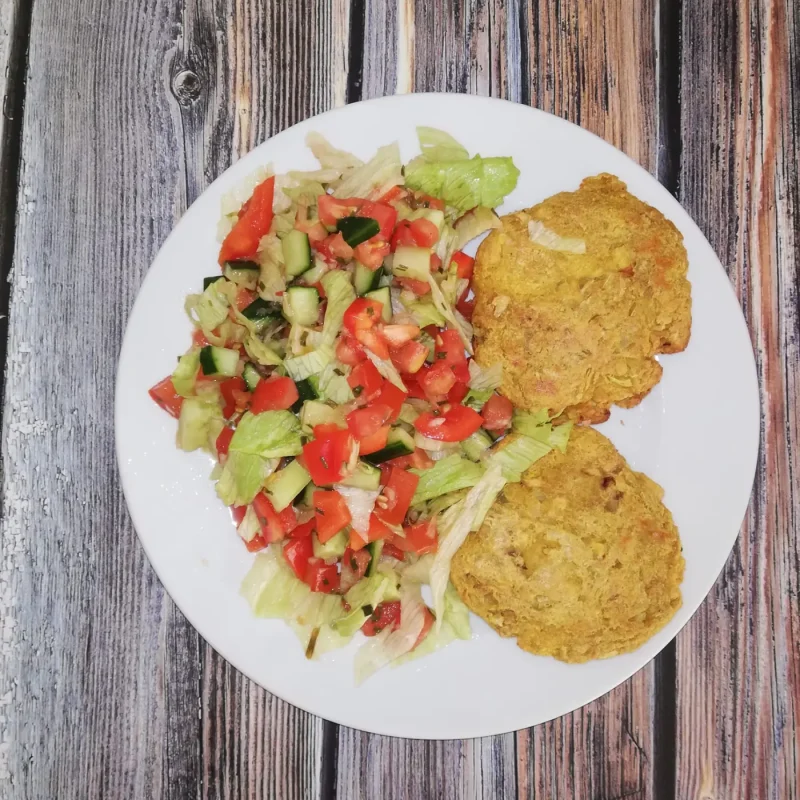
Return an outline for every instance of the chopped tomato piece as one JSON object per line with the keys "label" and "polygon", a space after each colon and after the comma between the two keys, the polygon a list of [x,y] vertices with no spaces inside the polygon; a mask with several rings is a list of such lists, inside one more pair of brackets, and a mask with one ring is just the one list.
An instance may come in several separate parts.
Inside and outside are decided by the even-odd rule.
{"label": "chopped tomato piece", "polygon": [[385,463],[391,466],[395,466],[404,469],[410,468],[419,469],[427,469],[433,467],[435,462],[430,457],[427,452],[419,448],[415,448],[414,453],[404,456],[397,457]]}
{"label": "chopped tomato piece", "polygon": [[427,219],[422,218],[411,221],[410,226],[410,232],[413,239],[417,246],[429,248],[434,246],[439,237],[439,231],[436,225]]}
{"label": "chopped tomato piece", "polygon": [[471,280],[474,267],[474,258],[471,257],[460,251],[458,251],[451,256],[451,263],[456,265],[458,279],[464,279]]}
{"label": "chopped tomato piece", "polygon": [[363,361],[353,368],[347,377],[347,381],[357,399],[362,402],[367,403],[376,396],[384,384],[384,380],[374,365],[371,361]]}
{"label": "chopped tomato piece", "polygon": [[398,419],[403,402],[408,398],[404,392],[389,381],[384,381],[381,389],[375,400],[375,404],[387,406],[390,410],[389,423],[394,422]]}
{"label": "chopped tomato piece", "polygon": [[430,400],[435,402],[446,397],[448,393],[456,383],[456,378],[451,367],[442,361],[433,364],[430,369],[420,374],[419,383]]}
{"label": "chopped tomato piece", "polygon": [[376,635],[387,628],[394,628],[400,625],[401,606],[400,601],[381,602],[374,610],[373,614],[369,617],[361,628],[361,632],[366,636],[371,637]]}
{"label": "chopped tomato piece", "polygon": [[371,560],[371,555],[367,550],[354,551],[348,547],[342,557],[340,580],[340,591],[345,592],[361,579],[365,576],[368,567]]}
{"label": "chopped tomato piece", "polygon": [[339,339],[336,346],[336,358],[345,365],[354,366],[365,360],[366,356],[361,345],[350,336],[343,334]]}
{"label": "chopped tomato piece", "polygon": [[278,515],[284,533],[289,534],[297,527],[297,513],[295,509],[291,504],[281,511]]}
{"label": "chopped tomato piece", "polygon": [[289,534],[290,538],[295,539],[310,537],[311,533],[315,530],[316,522],[316,518],[312,517],[311,519],[301,525],[297,525]]}
{"label": "chopped tomato piece", "polygon": [[158,383],[149,390],[150,397],[163,409],[175,418],[179,417],[183,401],[183,397],[177,393],[172,382],[171,375]]}
{"label": "chopped tomato piece", "polygon": [[313,493],[313,500],[316,517],[316,525],[317,535],[320,543],[325,543],[352,521],[352,517],[343,497],[337,491],[326,491],[318,490]]}
{"label": "chopped tomato piece", "polygon": [[426,606],[424,610],[424,619],[422,628],[412,650],[419,646],[427,636],[431,629],[435,620],[434,616],[428,607]]}
{"label": "chopped tomato piece", "polygon": [[418,296],[422,296],[432,291],[431,288],[427,282],[411,278],[399,278],[395,280],[404,288],[412,292]]}
{"label": "chopped tomato piece", "polygon": [[380,230],[379,234],[382,239],[387,240],[391,237],[397,218],[397,212],[395,208],[382,202],[365,201],[358,211],[356,216],[363,217],[368,217],[373,219],[379,224]]}
{"label": "chopped tomato piece", "polygon": [[314,439],[303,446],[303,461],[314,483],[319,486],[329,485],[340,481],[346,476],[357,445],[349,431],[339,429],[334,425],[323,431],[328,426],[317,426],[314,430]]}
{"label": "chopped tomato piece", "polygon": [[353,257],[353,248],[348,245],[340,232],[328,236],[320,242],[315,243],[315,248],[328,262],[338,259],[347,260]]}
{"label": "chopped tomato piece", "polygon": [[419,383],[419,377],[430,368],[426,365],[424,363],[417,374],[405,374],[401,376],[407,388],[409,396],[415,398],[427,400],[427,397]]}
{"label": "chopped tomato piece", "polygon": [[241,311],[252,303],[258,296],[256,293],[244,288],[239,288],[235,297],[236,308]]}
{"label": "chopped tomato piece", "polygon": [[380,428],[374,433],[361,439],[360,442],[360,454],[364,455],[368,455],[379,451],[386,447],[388,440],[388,436],[391,429],[391,425],[387,424]]}
{"label": "chopped tomato piece", "polygon": [[436,552],[438,545],[437,526],[435,517],[425,521],[404,527],[405,537],[395,537],[391,541],[402,550],[420,555]]}
{"label": "chopped tomato piece", "polygon": [[417,192],[414,197],[416,208],[426,208],[424,207],[445,211],[445,205],[443,201],[439,199],[423,193]]}
{"label": "chopped tomato piece", "polygon": [[238,527],[242,522],[247,511],[247,506],[231,506],[231,513],[234,524]]}
{"label": "chopped tomato piece", "polygon": [[436,253],[432,253],[430,257],[430,268],[431,272],[435,272],[441,269],[442,263],[441,259]]}
{"label": "chopped tomato piece", "polygon": [[304,580],[308,569],[309,561],[313,556],[313,543],[310,537],[289,540],[283,549],[283,555],[299,579]]}
{"label": "chopped tomato piece", "polygon": [[490,431],[496,432],[503,431],[511,426],[513,411],[513,405],[509,399],[498,394],[493,394],[485,404],[480,412],[484,420],[483,427]]}
{"label": "chopped tomato piece", "polygon": [[225,456],[228,454],[230,443],[233,437],[234,431],[232,428],[224,427],[218,436],[215,444],[217,452],[219,456]]}
{"label": "chopped tomato piece", "polygon": [[219,383],[220,392],[224,401],[223,410],[223,416],[228,419],[234,414],[237,409],[237,397],[241,398],[241,393],[246,392],[247,388],[244,380],[240,377],[233,377]]}
{"label": "chopped tomato piece", "polygon": [[255,255],[262,237],[268,233],[273,219],[273,204],[275,177],[271,176],[254,188],[252,195],[239,212],[238,220],[223,242],[218,259],[221,265],[228,261],[245,260]]}
{"label": "chopped tomato piece", "polygon": [[356,334],[360,331],[368,330],[374,327],[381,319],[383,304],[376,300],[363,297],[355,299],[346,310],[343,317],[343,325],[345,329],[352,334]]}
{"label": "chopped tomato piece", "polygon": [[337,568],[335,564],[328,565],[322,560],[313,558],[309,560],[305,577],[305,581],[314,592],[331,593],[339,590],[340,578]]}
{"label": "chopped tomato piece", "polygon": [[269,541],[261,534],[256,534],[250,541],[245,543],[246,547],[249,552],[256,552],[265,549],[269,545]]}
{"label": "chopped tomato piece", "polygon": [[466,383],[456,382],[452,389],[448,392],[447,397],[448,402],[452,404],[457,404],[461,403],[468,393],[469,389],[468,385]]}
{"label": "chopped tomato piece", "polygon": [[389,358],[389,348],[387,343],[380,334],[374,330],[368,329],[359,331],[355,334],[357,340],[379,358],[385,360]]}
{"label": "chopped tomato piece", "polygon": [[390,542],[385,541],[380,555],[393,558],[399,561],[403,561],[405,557],[404,553],[401,549]]}
{"label": "chopped tomato piece", "polygon": [[370,521],[366,539],[358,532],[354,529],[351,530],[349,546],[354,551],[359,551],[369,543],[376,540],[386,538],[392,531],[372,513],[370,517]]}
{"label": "chopped tomato piece", "polygon": [[466,365],[467,361],[463,343],[457,331],[450,329],[442,331],[434,337],[435,347],[435,360],[450,365]]}
{"label": "chopped tomato piece", "polygon": [[290,408],[299,398],[297,387],[290,377],[270,377],[272,378],[259,380],[253,395],[250,409],[253,414],[257,414],[271,410],[285,410]]}
{"label": "chopped tomato piece", "polygon": [[253,500],[253,507],[258,518],[261,524],[262,533],[268,542],[273,542],[282,540],[285,536],[285,532],[279,516],[275,510],[267,496],[264,492],[260,492]]}
{"label": "chopped tomato piece", "polygon": [[396,185],[391,188],[383,195],[379,198],[379,202],[384,203],[389,203],[403,198],[406,194],[406,192],[402,186]]}
{"label": "chopped tomato piece", "polygon": [[410,342],[420,335],[420,328],[412,324],[384,324],[379,327],[380,333],[383,338],[391,348],[398,348]]}
{"label": "chopped tomato piece", "polygon": [[209,345],[210,343],[205,335],[201,329],[195,329],[192,335],[192,341],[193,345],[197,346],[202,347]]}
{"label": "chopped tomato piece", "polygon": [[458,300],[456,304],[456,310],[464,316],[467,320],[471,321],[474,312],[475,302],[475,298],[466,299],[468,291],[465,291],[462,295],[461,299]]}
{"label": "chopped tomato piece", "polygon": [[360,440],[364,439],[373,435],[385,425],[391,416],[392,410],[389,406],[383,405],[376,402],[366,407],[357,409],[349,413],[346,418],[348,427],[355,437]]}
{"label": "chopped tomato piece", "polygon": [[384,259],[389,255],[391,251],[389,243],[373,236],[372,238],[357,245],[354,250],[354,256],[356,260],[364,266],[374,271],[378,269],[383,263]]}
{"label": "chopped tomato piece", "polygon": [[419,476],[398,467],[391,467],[388,481],[376,503],[375,514],[380,520],[388,525],[398,525],[402,523],[409,508],[419,481]]}
{"label": "chopped tomato piece", "polygon": [[311,243],[322,241],[329,234],[320,220],[309,220],[307,214],[308,210],[306,205],[299,205],[297,211],[294,224],[295,229],[307,234]]}
{"label": "chopped tomato piece", "polygon": [[474,410],[462,405],[453,405],[446,410],[437,414],[425,412],[415,420],[414,425],[417,431],[428,438],[448,442],[460,442],[467,438],[478,430],[483,422],[482,417]]}
{"label": "chopped tomato piece", "polygon": [[345,217],[353,215],[360,207],[364,201],[358,198],[350,198],[342,199],[336,198],[331,195],[320,195],[317,199],[317,208],[320,221],[325,225],[331,227],[335,227],[337,221]]}
{"label": "chopped tomato piece", "polygon": [[411,232],[410,224],[406,219],[398,223],[391,238],[390,247],[392,252],[396,251],[397,247],[402,246],[416,246],[416,242]]}

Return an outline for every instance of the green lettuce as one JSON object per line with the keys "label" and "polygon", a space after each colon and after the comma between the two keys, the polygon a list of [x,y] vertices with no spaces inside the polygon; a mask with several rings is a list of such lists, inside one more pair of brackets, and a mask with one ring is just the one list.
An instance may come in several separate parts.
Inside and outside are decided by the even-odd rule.
{"label": "green lettuce", "polygon": [[422,155],[427,161],[457,161],[469,159],[468,151],[453,137],[445,131],[425,126],[417,126],[417,133]]}
{"label": "green lettuce", "polygon": [[498,464],[502,471],[503,476],[507,481],[516,482],[520,481],[523,473],[535,462],[550,452],[552,448],[548,445],[529,437],[520,435],[512,437],[505,446],[493,453],[490,457],[490,464]]}
{"label": "green lettuce", "polygon": [[193,348],[181,357],[177,366],[172,375],[172,381],[176,392],[183,397],[190,397],[194,392],[199,363],[200,352],[199,348]]}
{"label": "green lettuce", "polygon": [[263,366],[279,366],[284,363],[279,354],[274,351],[270,346],[265,343],[254,334],[250,334],[244,341],[244,348],[250,358],[257,363]]}
{"label": "green lettuce", "polygon": [[179,418],[177,435],[176,439],[178,448],[185,451],[191,451],[202,448],[210,448],[210,443],[214,441],[224,425],[222,412],[217,396],[207,393],[200,396],[185,398],[182,404]]}
{"label": "green lettuce", "polygon": [[218,496],[225,505],[246,505],[251,503],[262,487],[264,481],[278,466],[279,458],[266,459],[254,454],[242,452],[229,452],[218,481],[215,488]]}
{"label": "green lettuce", "polygon": [[436,462],[433,467],[424,470],[412,469],[411,472],[421,477],[411,503],[418,504],[447,493],[474,486],[481,478],[483,474],[483,467],[458,454],[453,454]]}
{"label": "green lettuce", "polygon": [[545,409],[535,412],[515,411],[513,421],[513,431],[536,440],[565,454],[567,445],[573,426],[571,422],[556,426],[551,424],[549,415]]}
{"label": "green lettuce", "polygon": [[237,427],[229,446],[229,453],[244,453],[258,456],[264,459],[277,458],[298,455],[302,450],[299,419],[289,410],[280,411],[268,411],[255,415],[250,412],[244,414]]}
{"label": "green lettuce", "polygon": [[398,144],[396,142],[378,149],[374,157],[368,162],[356,168],[340,181],[334,192],[334,197],[341,198],[359,197],[367,198],[374,192],[375,196],[380,196],[394,186],[403,184],[402,166]]}
{"label": "green lettuce", "polygon": [[344,314],[348,307],[356,298],[355,291],[347,274],[341,270],[334,270],[327,273],[320,279],[326,295],[327,305],[323,325],[323,343],[332,345],[341,329]]}
{"label": "green lettuce", "polygon": [[193,321],[205,330],[212,330],[222,323],[228,316],[229,303],[225,291],[225,285],[227,281],[223,280],[212,282],[200,295],[188,295],[186,302],[186,309]]}
{"label": "green lettuce", "polygon": [[284,359],[284,366],[289,376],[295,381],[299,381],[310,377],[323,371],[325,367],[333,361],[334,355],[332,348],[327,344],[302,355]]}

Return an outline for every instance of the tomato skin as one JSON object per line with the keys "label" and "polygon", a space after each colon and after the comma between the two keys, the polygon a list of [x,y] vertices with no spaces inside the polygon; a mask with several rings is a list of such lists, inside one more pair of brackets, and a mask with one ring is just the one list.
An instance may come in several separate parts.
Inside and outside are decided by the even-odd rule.
{"label": "tomato skin", "polygon": [[210,343],[201,329],[195,329],[192,335],[192,341],[193,345],[197,346],[202,347],[209,345]]}
{"label": "tomato skin", "polygon": [[254,499],[252,504],[256,514],[261,524],[262,534],[268,542],[272,542],[281,541],[285,536],[284,528],[280,518],[267,496],[264,492],[259,492]]}
{"label": "tomato skin", "polygon": [[429,608],[425,607],[423,625],[419,635],[412,650],[419,646],[427,636],[433,626],[435,619]]}
{"label": "tomato skin", "polygon": [[297,513],[295,509],[292,505],[289,505],[280,512],[278,514],[279,519],[283,530],[285,534],[291,534],[297,526]]}
{"label": "tomato skin", "polygon": [[237,528],[242,522],[247,511],[247,506],[231,506],[230,508],[233,521]]}
{"label": "tomato skin", "polygon": [[393,413],[391,408],[376,402],[366,407],[357,409],[349,413],[346,417],[348,427],[352,433],[359,441],[373,435],[385,425]]}
{"label": "tomato skin", "polygon": [[412,324],[385,324],[380,326],[380,334],[391,348],[398,348],[411,342],[420,334],[420,328]]}
{"label": "tomato skin", "polygon": [[435,463],[425,451],[416,447],[414,453],[404,456],[400,456],[385,463],[382,467],[386,465],[398,467],[404,469],[410,468],[419,469],[427,469],[433,467]]}
{"label": "tomato skin", "polygon": [[426,194],[420,192],[416,192],[414,198],[416,208],[426,208],[424,207],[445,211],[445,206],[444,201]]}
{"label": "tomato skin", "polygon": [[417,246],[422,247],[430,248],[434,246],[438,240],[439,236],[439,232],[437,226],[428,219],[421,218],[411,221],[410,226],[410,233]]}
{"label": "tomato skin", "polygon": [[384,203],[390,203],[401,199],[406,196],[406,192],[402,186],[396,185],[391,188],[383,195],[379,198],[379,202]]}
{"label": "tomato skin", "polygon": [[452,389],[448,392],[447,399],[450,404],[460,404],[469,392],[469,388],[466,383],[456,382]]}
{"label": "tomato skin", "polygon": [[261,238],[269,232],[273,217],[273,204],[275,177],[271,176],[254,188],[252,195],[239,212],[238,220],[223,242],[219,255],[219,262],[222,266],[226,261],[232,261],[250,259],[257,251]]}
{"label": "tomato skin", "polygon": [[406,401],[408,395],[389,381],[384,381],[380,390],[375,400],[375,404],[387,406],[391,411],[388,421],[391,423],[396,421],[399,417],[402,405]]}
{"label": "tomato skin", "polygon": [[464,279],[471,280],[472,278],[474,267],[474,258],[471,257],[460,251],[458,251],[451,256],[451,264],[455,263],[457,272],[457,277],[460,279]]}
{"label": "tomato skin", "polygon": [[236,295],[235,302],[237,310],[241,311],[252,303],[256,299],[258,295],[254,292],[244,288],[239,288],[239,289]]}
{"label": "tomato skin", "polygon": [[400,624],[401,605],[399,601],[381,602],[374,610],[373,613],[365,622],[360,631],[366,636],[371,637],[376,635],[386,628],[394,628]]}
{"label": "tomato skin", "polygon": [[353,368],[347,377],[347,381],[357,399],[361,402],[366,403],[375,398],[382,388],[385,381],[371,361],[365,360]]}
{"label": "tomato skin", "polygon": [[438,361],[433,364],[430,369],[420,376],[419,383],[428,397],[434,402],[441,398],[446,397],[449,391],[453,388],[456,383],[456,378],[451,367],[443,361]]}
{"label": "tomato skin", "polygon": [[321,222],[328,227],[335,227],[338,220],[356,213],[364,201],[358,198],[350,198],[342,199],[336,198],[331,195],[320,195],[317,199],[317,211]]}
{"label": "tomato skin", "polygon": [[289,534],[290,538],[295,539],[306,538],[310,537],[316,526],[316,518],[312,517],[311,519],[304,523],[296,526]]}
{"label": "tomato skin", "polygon": [[233,437],[234,431],[233,429],[226,426],[221,431],[216,440],[215,445],[219,457],[228,455],[230,443]]}
{"label": "tomato skin", "polygon": [[399,561],[403,561],[405,558],[404,552],[398,547],[388,541],[385,541],[383,547],[381,554],[383,556],[394,558]]}
{"label": "tomato skin", "polygon": [[247,387],[244,381],[241,377],[233,377],[219,383],[220,392],[224,401],[223,410],[223,415],[226,419],[231,417],[237,409],[237,399],[241,399],[243,393],[247,393]]}
{"label": "tomato skin", "polygon": [[435,349],[435,359],[437,363],[442,362],[451,366],[466,365],[467,361],[463,343],[457,331],[450,329],[442,331],[434,337]]}
{"label": "tomato skin", "polygon": [[356,339],[363,345],[379,358],[385,360],[389,358],[389,348],[387,343],[378,331],[371,329],[361,330],[356,333]]}
{"label": "tomato skin", "polygon": [[410,223],[406,220],[402,220],[397,224],[394,232],[391,238],[390,247],[392,252],[396,251],[397,247],[402,246],[416,246],[415,240],[411,232]]}
{"label": "tomato skin", "polygon": [[332,425],[332,430],[320,431],[324,426],[317,426],[314,430],[315,438],[303,446],[303,462],[314,483],[319,486],[329,485],[338,482],[344,477],[356,443],[349,431],[339,429]]}
{"label": "tomato skin", "polygon": [[263,379],[259,381],[253,394],[250,410],[254,414],[259,414],[269,410],[285,410],[291,408],[299,398],[297,387],[290,377],[273,377],[268,379]]}
{"label": "tomato skin", "polygon": [[513,414],[513,405],[509,399],[501,395],[495,393],[489,399],[482,408],[481,415],[484,421],[483,427],[490,431],[503,431],[511,426]]}
{"label": "tomato skin", "polygon": [[360,440],[360,454],[367,455],[377,452],[386,447],[388,440],[388,436],[392,425],[386,424],[370,435]]}
{"label": "tomato skin", "polygon": [[359,551],[370,542],[385,538],[392,532],[373,512],[370,517],[370,521],[366,539],[363,538],[361,534],[354,529],[351,530],[349,546],[355,552]]}
{"label": "tomato skin", "polygon": [[397,218],[397,212],[395,208],[380,201],[376,202],[366,200],[358,211],[356,216],[373,218],[379,225],[380,229],[379,235],[382,239],[387,240],[391,237]]}
{"label": "tomato skin", "polygon": [[254,536],[250,541],[245,543],[248,552],[257,552],[264,549],[269,545],[269,541],[260,533]]}
{"label": "tomato skin", "polygon": [[475,298],[467,299],[468,290],[466,290],[456,304],[456,310],[469,321],[471,321],[474,312],[475,304]]}
{"label": "tomato skin", "polygon": [[462,405],[454,405],[437,415],[427,412],[420,415],[414,422],[414,426],[420,434],[434,440],[448,442],[460,442],[467,438],[478,430],[483,425],[483,419],[475,410]]}
{"label": "tomato skin", "polygon": [[336,491],[317,490],[313,494],[313,501],[316,517],[316,530],[319,541],[324,544],[353,520],[343,497]]}
{"label": "tomato skin", "polygon": [[419,476],[394,466],[389,469],[389,478],[375,507],[375,515],[383,522],[388,525],[398,525],[402,523],[410,506],[415,491],[419,482]]}
{"label": "tomato skin", "polygon": [[438,540],[436,518],[431,519],[412,525],[404,526],[405,538],[397,536],[391,540],[398,548],[405,552],[410,552],[420,555],[437,552],[438,546]]}
{"label": "tomato skin", "polygon": [[343,327],[350,333],[354,335],[361,331],[369,330],[375,326],[381,319],[383,308],[383,304],[376,300],[362,297],[357,299],[352,302],[345,312],[343,318]]}
{"label": "tomato skin", "polygon": [[308,567],[309,561],[313,556],[313,544],[310,537],[289,540],[283,549],[283,555],[299,579],[304,582]]}
{"label": "tomato skin", "polygon": [[304,205],[299,205],[297,211],[294,224],[294,228],[307,234],[311,243],[322,241],[327,235],[327,231],[322,223],[318,220],[308,220],[308,208]]}
{"label": "tomato skin", "polygon": [[356,260],[364,266],[374,271],[378,269],[383,263],[384,260],[391,252],[389,243],[374,237],[369,240],[361,243],[354,248],[354,256]]}
{"label": "tomato skin", "polygon": [[320,242],[316,242],[314,246],[317,252],[330,263],[335,263],[338,259],[345,260],[352,258],[353,254],[353,248],[346,243],[341,233],[336,233],[328,236]]}
{"label": "tomato skin", "polygon": [[343,334],[338,340],[335,353],[338,360],[346,365],[355,366],[367,358],[361,345],[354,339],[350,336]]}
{"label": "tomato skin", "polygon": [[149,392],[150,397],[165,411],[175,418],[179,418],[184,398],[175,391],[171,376],[168,376],[150,389]]}
{"label": "tomato skin", "polygon": [[312,557],[308,563],[305,576],[305,582],[308,584],[312,591],[324,593],[332,593],[338,591],[340,584],[340,577],[337,568],[335,564],[328,565],[323,561]]}

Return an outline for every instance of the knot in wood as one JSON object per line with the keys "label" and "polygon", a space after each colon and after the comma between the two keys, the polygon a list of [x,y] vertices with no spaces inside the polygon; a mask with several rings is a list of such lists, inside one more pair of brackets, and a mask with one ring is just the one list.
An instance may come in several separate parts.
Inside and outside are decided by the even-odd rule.
{"label": "knot in wood", "polygon": [[199,76],[191,70],[185,69],[177,73],[174,77],[172,83],[172,93],[181,105],[187,106],[197,101],[201,94],[202,88]]}

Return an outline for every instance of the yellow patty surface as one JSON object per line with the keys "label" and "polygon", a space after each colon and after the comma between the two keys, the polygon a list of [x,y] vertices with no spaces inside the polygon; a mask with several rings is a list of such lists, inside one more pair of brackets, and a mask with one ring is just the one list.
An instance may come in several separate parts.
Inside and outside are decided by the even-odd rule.
{"label": "yellow patty surface", "polygon": [[610,441],[594,429],[577,427],[572,434],[565,455],[555,450],[529,468],[520,484],[509,484],[490,510],[481,529],[470,535],[453,560],[450,579],[466,604],[503,636],[516,636],[518,645],[528,651],[573,663],[608,657],[636,649],[668,622],[680,606],[684,565],[678,533],[668,509],[662,504],[662,489],[645,475],[632,471]]}
{"label": "yellow patty surface", "polygon": [[[475,296],[476,359],[482,366],[503,363],[503,392],[515,405],[531,410],[548,409],[576,421],[601,422],[608,418],[610,405],[635,406],[660,379],[662,369],[653,355],[680,352],[688,344],[691,322],[690,284],[687,279],[687,257],[681,234],[660,212],[632,196],[617,177],[603,174],[584,180],[577,191],[557,194],[532,208],[502,217],[502,228],[493,231],[481,245],[476,258],[474,282]],[[534,243],[529,234],[530,221],[538,221],[555,234],[585,243],[585,253],[564,252]]]}

